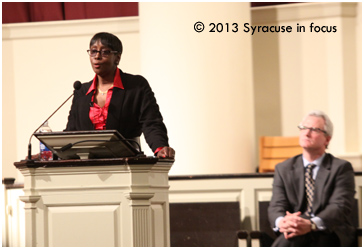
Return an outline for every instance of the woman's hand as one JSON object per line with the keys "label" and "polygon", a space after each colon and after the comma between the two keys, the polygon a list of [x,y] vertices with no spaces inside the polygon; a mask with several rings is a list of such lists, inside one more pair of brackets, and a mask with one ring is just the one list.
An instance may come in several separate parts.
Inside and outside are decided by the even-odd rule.
{"label": "woman's hand", "polygon": [[173,148],[169,147],[165,146],[167,147],[163,147],[157,154],[157,157],[160,158],[173,158],[173,160],[175,156],[175,152]]}

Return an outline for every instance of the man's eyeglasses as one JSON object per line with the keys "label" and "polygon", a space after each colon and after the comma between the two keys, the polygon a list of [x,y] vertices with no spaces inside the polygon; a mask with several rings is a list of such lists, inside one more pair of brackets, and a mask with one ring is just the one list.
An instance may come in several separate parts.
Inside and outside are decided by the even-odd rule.
{"label": "man's eyeglasses", "polygon": [[327,135],[327,132],[325,130],[318,128],[312,127],[308,127],[301,125],[298,126],[299,130],[303,131],[301,130],[311,130],[309,131],[317,133],[321,132]]}
{"label": "man's eyeglasses", "polygon": [[88,54],[92,57],[94,57],[98,54],[96,53],[100,53],[102,57],[107,57],[112,53],[118,53],[118,51],[104,50],[99,50],[101,51],[93,49],[91,50],[87,50]]}

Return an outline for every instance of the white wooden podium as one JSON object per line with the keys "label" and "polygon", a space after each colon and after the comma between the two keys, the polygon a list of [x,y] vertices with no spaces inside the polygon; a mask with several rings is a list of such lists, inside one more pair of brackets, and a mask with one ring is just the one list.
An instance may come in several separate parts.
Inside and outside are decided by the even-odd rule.
{"label": "white wooden podium", "polygon": [[61,160],[45,162],[39,162],[23,161],[14,163],[24,176],[24,195],[20,198],[25,204],[26,246],[37,247],[108,247],[135,247],[158,246],[170,246],[168,184],[168,173],[174,161],[166,159],[158,159],[150,157],[138,158],[101,159],[89,160]]}

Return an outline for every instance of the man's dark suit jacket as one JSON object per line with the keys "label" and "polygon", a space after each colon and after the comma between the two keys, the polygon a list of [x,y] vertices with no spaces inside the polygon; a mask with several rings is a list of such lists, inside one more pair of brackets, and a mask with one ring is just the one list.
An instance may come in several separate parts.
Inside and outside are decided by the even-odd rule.
{"label": "man's dark suit jacket", "polygon": [[[323,220],[328,232],[334,232],[339,238],[342,246],[351,246],[355,237],[355,229],[352,223],[352,206],[354,202],[355,187],[354,176],[354,172],[351,164],[347,161],[336,158],[330,154],[326,154],[317,174],[314,193],[313,210],[314,215],[319,217]],[[276,218],[280,216],[285,216],[285,211],[294,212],[300,211],[304,213],[305,205],[304,169],[302,155],[298,155],[283,162],[277,165],[275,169],[273,188],[273,194],[268,211],[270,223],[274,228]]]}
{"label": "man's dark suit jacket", "polygon": [[[146,79],[139,75],[133,75],[125,73],[119,69],[124,89],[117,88],[113,88],[112,98],[111,98],[107,116],[106,129],[109,130],[116,129],[127,139],[138,137],[143,133],[148,144],[153,151],[160,147],[168,146],[168,140],[167,131],[153,92]],[[90,119],[89,114],[91,104],[91,98],[94,92],[93,91],[86,95],[87,92],[93,81],[90,82],[82,84],[81,89],[75,90],[71,109],[69,113],[68,122],[65,131],[73,131],[94,130],[94,126]]]}

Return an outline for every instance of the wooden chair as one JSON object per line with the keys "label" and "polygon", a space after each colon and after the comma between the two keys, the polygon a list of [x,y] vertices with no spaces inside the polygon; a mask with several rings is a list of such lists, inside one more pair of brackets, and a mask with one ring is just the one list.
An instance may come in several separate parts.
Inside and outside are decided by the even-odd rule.
{"label": "wooden chair", "polygon": [[302,149],[299,144],[299,137],[291,137],[269,136],[260,136],[259,160],[259,173],[268,172],[274,172],[276,164],[294,156],[302,153]]}

